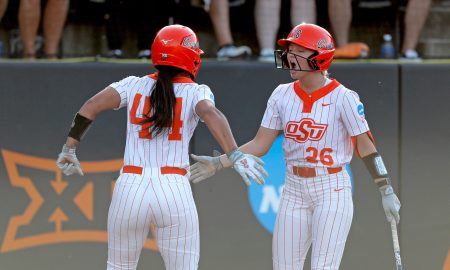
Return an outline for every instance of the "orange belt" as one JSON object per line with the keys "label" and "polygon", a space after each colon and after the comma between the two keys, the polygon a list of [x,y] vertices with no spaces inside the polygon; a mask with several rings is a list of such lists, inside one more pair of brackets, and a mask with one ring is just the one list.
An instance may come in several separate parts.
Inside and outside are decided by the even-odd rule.
{"label": "orange belt", "polygon": [[[185,175],[187,174],[187,170],[182,168],[176,167],[161,167],[160,170],[161,174],[172,174]],[[122,169],[122,173],[126,173],[137,174],[141,175],[143,170],[143,168],[138,166],[129,165],[125,165]]]}
{"label": "orange belt", "polygon": [[[315,168],[293,166],[293,174],[302,177],[315,177],[317,176]],[[342,171],[342,167],[337,167],[335,168],[326,168],[329,175],[330,174],[334,174]]]}

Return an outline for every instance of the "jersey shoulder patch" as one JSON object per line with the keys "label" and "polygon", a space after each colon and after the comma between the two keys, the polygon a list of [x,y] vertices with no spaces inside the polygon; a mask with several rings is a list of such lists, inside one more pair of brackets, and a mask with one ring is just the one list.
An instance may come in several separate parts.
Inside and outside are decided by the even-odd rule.
{"label": "jersey shoulder patch", "polygon": [[364,106],[362,102],[361,103],[360,98],[357,92],[349,89],[346,89],[345,97],[346,95],[349,100],[353,100],[354,101],[350,103],[354,106],[356,106],[356,111],[360,117],[364,118],[365,117]]}

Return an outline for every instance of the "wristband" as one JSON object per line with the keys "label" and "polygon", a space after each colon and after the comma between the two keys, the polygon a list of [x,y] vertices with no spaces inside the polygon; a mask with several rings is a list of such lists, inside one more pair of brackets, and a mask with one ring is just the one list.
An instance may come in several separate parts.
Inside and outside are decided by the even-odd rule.
{"label": "wristband", "polygon": [[77,113],[74,118],[72,124],[71,128],[69,132],[68,137],[70,137],[80,142],[82,138],[89,128],[93,121]]}
{"label": "wristband", "polygon": [[362,158],[362,159],[366,166],[376,185],[380,188],[387,185],[390,185],[390,178],[388,174],[385,166],[381,156],[376,152],[369,155]]}
{"label": "wristband", "polygon": [[391,185],[387,185],[381,188],[379,188],[380,191],[383,196],[386,196],[394,193],[393,189]]}
{"label": "wristband", "polygon": [[239,149],[240,148],[237,148],[235,149],[230,152],[226,154],[229,160],[234,164],[236,160],[240,158],[240,157],[244,155]]}

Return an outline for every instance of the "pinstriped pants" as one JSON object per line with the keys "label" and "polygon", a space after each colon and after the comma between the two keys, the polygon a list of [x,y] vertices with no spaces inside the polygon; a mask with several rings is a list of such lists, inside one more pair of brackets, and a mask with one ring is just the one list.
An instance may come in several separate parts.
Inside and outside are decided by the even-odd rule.
{"label": "pinstriped pants", "polygon": [[274,270],[302,270],[305,258],[312,244],[312,252],[311,265],[313,270],[333,270],[338,269],[342,258],[346,240],[350,229],[353,215],[353,204],[350,178],[347,172],[344,170],[339,173],[308,178],[303,178],[287,172],[285,186],[281,198],[274,231],[272,247]]}
{"label": "pinstriped pants", "polygon": [[172,174],[161,175],[158,170],[150,170],[145,167],[143,175],[125,173],[121,174],[116,183],[108,215],[108,253],[107,270],[132,270],[136,269],[141,251],[148,234],[151,224],[155,225],[157,242],[167,270],[197,270],[199,258],[199,227],[198,216],[191,189],[187,176]]}

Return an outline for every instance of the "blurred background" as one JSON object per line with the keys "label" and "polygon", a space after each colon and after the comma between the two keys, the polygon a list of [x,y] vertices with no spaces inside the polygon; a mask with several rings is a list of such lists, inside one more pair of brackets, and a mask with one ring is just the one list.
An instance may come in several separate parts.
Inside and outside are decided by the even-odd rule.
{"label": "blurred background", "polygon": [[[337,54],[337,58],[404,58],[407,49],[419,55],[408,54],[406,58],[436,59],[449,57],[450,35],[449,25],[450,1],[446,0],[320,0],[206,0],[169,0],[163,1],[145,0],[0,0],[0,39],[2,43],[0,54],[1,58],[64,58],[101,56],[113,58],[148,58],[152,52],[143,52],[149,49],[157,29],[170,23],[180,23],[190,27],[199,34],[202,48],[206,53],[205,57],[222,57],[218,50],[228,45],[234,45],[238,50],[226,53],[224,58],[248,55],[250,48],[254,59],[264,60],[261,55],[265,49],[275,49],[274,38],[286,36],[293,25],[303,22],[316,23],[330,30],[335,38],[337,47],[344,50]],[[360,54],[360,43],[366,44],[369,52]],[[393,44],[393,50],[383,51],[382,46]],[[356,48],[345,46],[349,43],[357,44]]]}
{"label": "blurred background", "polygon": [[[383,156],[402,204],[399,232],[404,269],[412,270],[450,270],[450,126],[450,75],[450,1],[446,0],[278,0],[175,0],[0,0],[0,197],[4,203],[0,208],[0,270],[106,269],[106,222],[112,187],[122,165],[125,136],[126,110],[107,112],[99,116],[78,150],[86,176],[62,176],[54,164],[74,114],[87,99],[109,84],[130,75],[143,76],[153,72],[150,47],[157,30],[166,24],[177,23],[188,25],[199,34],[201,48],[206,52],[197,81],[209,85],[215,95],[216,105],[227,117],[239,145],[253,138],[260,124],[268,98],[277,85],[292,81],[287,71],[275,69],[273,54],[276,39],[287,35],[292,25],[304,21],[317,23],[327,28],[336,39],[336,59],[330,70],[331,76],[359,94],[365,106],[366,116],[380,152]],[[280,149],[281,137],[264,158],[270,175],[264,187],[253,185],[247,188],[233,170],[224,170],[207,181],[192,186],[200,218],[201,252],[199,269],[224,270],[272,270],[271,253],[272,231],[283,182],[284,162]],[[394,269],[394,264],[390,228],[385,219],[379,194],[362,162],[356,157],[352,160],[354,216],[341,267],[347,270],[369,270]],[[165,269],[151,230],[141,256],[138,269]],[[219,148],[203,123],[199,125],[191,141],[191,152],[206,155]],[[304,269],[311,269],[308,260]]]}

